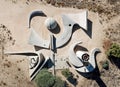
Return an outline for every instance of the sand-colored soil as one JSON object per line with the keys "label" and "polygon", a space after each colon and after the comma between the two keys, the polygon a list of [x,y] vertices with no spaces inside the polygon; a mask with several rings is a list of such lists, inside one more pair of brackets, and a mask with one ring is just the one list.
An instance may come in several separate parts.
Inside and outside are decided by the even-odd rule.
{"label": "sand-colored soil", "polygon": [[[2,27],[1,29],[4,29],[2,25],[5,25],[10,32],[12,34],[8,34],[10,33],[6,31],[1,31],[0,33],[6,32],[5,33],[7,34],[4,34],[12,37],[12,39],[6,39],[6,42],[4,43],[3,44],[1,38],[0,41],[0,67],[0,87],[36,87],[34,82],[30,82],[29,79],[29,62],[26,56],[8,56],[4,55],[3,57],[4,52],[13,51],[33,51],[35,50],[33,46],[29,45],[27,41],[30,34],[30,32],[28,28],[28,19],[29,13],[33,11],[34,10],[41,10],[48,16],[46,17],[51,17],[55,18],[58,22],[60,26],[61,30],[60,33],[54,35],[57,37],[62,33],[63,29],[61,18],[61,16],[60,15],[65,13],[77,13],[83,11],[83,10],[72,8],[62,8],[54,7],[50,5],[48,5],[42,2],[39,2],[32,0],[29,2],[26,1],[28,0],[1,0],[0,3],[0,23]],[[82,29],[78,29],[74,32],[72,37],[70,41],[67,45],[62,48],[58,49],[57,52],[56,56],[65,56],[67,59],[68,55],[68,52],[70,45],[76,42],[81,41],[83,42],[82,46],[86,47],[89,51],[95,47],[100,48],[101,52],[101,53],[97,55],[97,62],[99,67],[101,65],[98,63],[106,58],[103,46],[103,42],[106,37],[106,33],[105,32],[108,27],[112,24],[114,24],[114,23],[111,19],[110,23],[108,23],[104,21],[101,22],[102,18],[100,17],[98,13],[93,13],[95,12],[88,11],[88,18],[91,22],[92,23],[92,27],[91,31],[87,31],[87,33],[83,30]],[[44,24],[44,22],[46,18],[42,17],[36,17],[32,19],[32,23],[31,24],[38,33],[39,35],[45,39],[50,39],[49,36],[50,32],[47,29]],[[75,73],[75,79],[77,74],[78,76],[78,85],[75,87],[91,87],[89,86],[88,86],[91,82],[83,77],[74,70],[75,69],[70,68],[71,72]],[[49,56],[50,54],[50,52],[45,50],[41,50],[45,56]],[[118,21],[120,22],[119,17],[118,17],[114,19],[115,22]],[[59,76],[60,71],[58,71],[58,76],[62,77],[65,81],[65,78],[60,74]],[[83,86],[85,80],[88,84],[85,85],[87,86]],[[74,87],[71,83],[70,86],[70,87]],[[100,87],[98,85],[94,87]],[[119,36],[120,35],[116,36],[119,37]],[[3,46],[4,48],[4,49],[2,48]]]}

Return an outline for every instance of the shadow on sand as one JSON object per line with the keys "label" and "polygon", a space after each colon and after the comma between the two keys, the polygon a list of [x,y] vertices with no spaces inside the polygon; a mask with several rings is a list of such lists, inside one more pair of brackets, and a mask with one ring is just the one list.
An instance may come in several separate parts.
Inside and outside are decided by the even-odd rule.
{"label": "shadow on sand", "polygon": [[92,38],[92,20],[91,22],[88,18],[87,21],[87,30],[83,29],[84,32],[91,38]]}
{"label": "shadow on sand", "polygon": [[115,65],[120,69],[120,58],[117,58],[113,56],[108,59],[112,62],[111,63]]}
{"label": "shadow on sand", "polygon": [[60,32],[60,27],[58,23],[57,24],[57,25],[55,29],[52,30],[48,30],[51,32],[55,34],[59,34]]}
{"label": "shadow on sand", "polygon": [[[72,34],[77,30],[81,28],[91,39],[92,37],[92,20],[91,22],[88,18],[87,20],[87,30],[86,30],[82,28],[77,24],[74,24]],[[67,43],[60,47],[58,48],[61,48],[65,46],[70,42],[71,38],[71,36],[69,40]]]}
{"label": "shadow on sand", "polygon": [[91,39],[92,37],[92,23],[93,25],[92,20],[91,22],[88,18],[87,20],[87,29],[88,30],[84,29],[77,24],[76,23],[73,27],[73,32],[77,31],[76,30],[81,28]]}
{"label": "shadow on sand", "polygon": [[48,60],[44,66],[44,68],[48,68],[46,69],[52,68],[54,64],[51,59],[48,59]]}
{"label": "shadow on sand", "polygon": [[76,87],[76,86],[78,83],[77,79],[72,76],[73,77],[69,77],[67,80],[75,87]]}
{"label": "shadow on sand", "polygon": [[95,80],[99,86],[100,87],[108,87],[106,85],[100,77],[100,73],[99,69],[97,65],[96,59],[96,55],[100,52],[96,52],[95,55],[95,59],[96,67],[92,72],[88,73],[84,73],[78,72],[79,74],[88,79]]}
{"label": "shadow on sand", "polygon": [[106,85],[100,77],[100,73],[98,67],[93,71],[93,72],[85,74],[86,73],[82,73],[78,72],[79,73],[83,76],[88,79],[95,80],[97,83],[99,87],[108,87]]}
{"label": "shadow on sand", "polygon": [[30,26],[31,22],[32,18],[38,16],[46,17],[48,16],[41,11],[34,11],[30,14],[29,19],[29,23],[28,24],[30,29],[31,25]]}

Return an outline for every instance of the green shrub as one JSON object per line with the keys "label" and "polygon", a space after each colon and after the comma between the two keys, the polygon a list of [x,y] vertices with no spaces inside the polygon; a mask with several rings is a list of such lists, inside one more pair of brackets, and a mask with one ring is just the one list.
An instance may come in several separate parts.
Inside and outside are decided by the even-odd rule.
{"label": "green shrub", "polygon": [[39,87],[52,87],[54,85],[55,81],[55,77],[53,77],[53,75],[45,69],[41,70],[38,74],[35,79],[35,81],[38,86]]}
{"label": "green shrub", "polygon": [[58,77],[56,77],[54,86],[52,87],[65,87],[65,82],[63,81]]}
{"label": "green shrub", "polygon": [[47,69],[42,69],[37,75],[35,78],[35,81],[38,87],[64,87],[64,81],[63,81],[59,78],[52,75],[52,73],[48,72]]}
{"label": "green shrub", "polygon": [[109,62],[107,60],[102,63],[102,68],[106,69],[107,71],[109,68]]}
{"label": "green shrub", "polygon": [[107,55],[109,58],[114,57],[116,58],[120,58],[120,45],[119,45],[115,43],[113,44],[112,44],[110,48],[107,52]]}
{"label": "green shrub", "polygon": [[45,0],[46,2],[46,3],[50,4],[51,0]]}
{"label": "green shrub", "polygon": [[64,75],[67,79],[71,77],[72,77],[72,73],[68,70],[70,69],[65,69],[62,71],[62,75]]}

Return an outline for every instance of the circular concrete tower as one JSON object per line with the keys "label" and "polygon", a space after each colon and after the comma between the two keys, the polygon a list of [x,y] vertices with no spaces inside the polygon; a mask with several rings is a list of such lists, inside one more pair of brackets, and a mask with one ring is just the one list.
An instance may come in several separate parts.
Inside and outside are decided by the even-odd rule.
{"label": "circular concrete tower", "polygon": [[45,25],[49,30],[53,30],[57,27],[57,23],[55,19],[51,18],[47,18],[45,21]]}

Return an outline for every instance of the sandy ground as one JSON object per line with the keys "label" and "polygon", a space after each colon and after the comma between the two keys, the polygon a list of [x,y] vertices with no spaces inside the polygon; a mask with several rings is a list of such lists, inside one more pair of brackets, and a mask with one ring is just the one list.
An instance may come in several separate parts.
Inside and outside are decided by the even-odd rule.
{"label": "sandy ground", "polygon": [[[61,27],[61,30],[62,28],[62,24],[61,20],[60,15],[66,13],[77,13],[81,11],[81,10],[76,9],[72,8],[60,8],[54,7],[50,5],[46,5],[42,3],[36,3],[34,2],[26,4],[26,3],[24,0],[18,1],[15,3],[11,2],[13,1],[5,0],[1,0],[0,3],[0,24],[3,24],[11,31],[13,39],[15,40],[15,44],[14,45],[10,45],[9,42],[5,45],[5,51],[34,51],[34,47],[30,45],[29,45],[27,41],[30,33],[28,27],[28,16],[31,11],[36,10],[41,10],[49,17],[53,17],[57,20]],[[30,82],[29,80],[28,61],[27,57],[21,56],[5,56],[5,57],[3,60],[1,56],[0,59],[0,87],[35,87],[35,84]],[[99,21],[100,19],[98,15],[98,14],[92,12],[88,12],[88,18],[92,23],[92,29],[89,33],[91,32],[91,35],[89,35],[84,31],[81,29],[79,29],[74,32],[72,37],[69,43],[64,47],[57,50],[57,56],[62,55],[68,57],[68,50],[71,44],[78,41],[83,41],[83,44],[80,44],[85,47],[89,50],[89,51],[94,48],[96,47],[101,49],[101,53],[97,55],[97,61],[98,63],[105,58],[103,47],[102,45],[104,37],[105,36],[103,31],[105,28]],[[46,39],[49,39],[49,32],[45,27],[43,24],[46,18],[36,17],[32,19],[32,25],[40,35],[41,36]],[[84,79],[83,77],[79,75],[79,82],[77,87],[81,87],[79,85],[83,83]],[[10,64],[10,66],[8,67],[4,64]],[[48,50],[46,55],[49,56],[49,52]],[[56,37],[59,36],[60,33],[62,33],[62,30],[61,31]],[[70,70],[75,73],[77,73],[72,69]],[[44,52],[45,52],[45,50],[41,50]],[[41,28],[41,32],[40,30]],[[47,31],[47,35],[46,33]]]}

